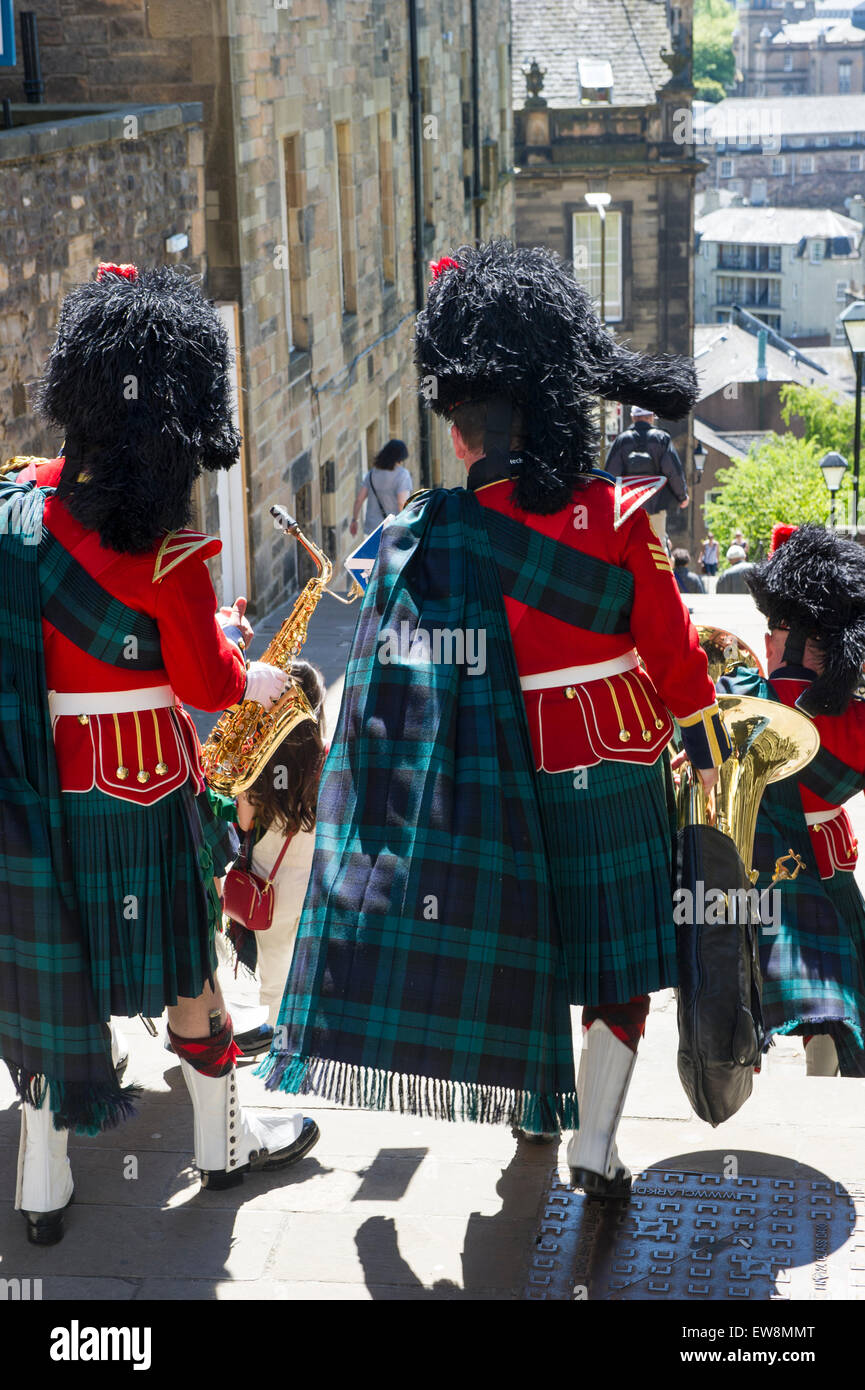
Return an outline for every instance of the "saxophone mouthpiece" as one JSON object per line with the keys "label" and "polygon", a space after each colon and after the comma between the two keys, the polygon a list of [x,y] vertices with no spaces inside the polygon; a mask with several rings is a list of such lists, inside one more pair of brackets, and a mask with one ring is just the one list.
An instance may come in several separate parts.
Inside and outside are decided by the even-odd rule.
{"label": "saxophone mouthpiece", "polygon": [[298,528],[298,524],[296,520],[288,511],[284,506],[276,505],[270,508],[271,515],[273,516],[277,526],[284,532],[296,532]]}

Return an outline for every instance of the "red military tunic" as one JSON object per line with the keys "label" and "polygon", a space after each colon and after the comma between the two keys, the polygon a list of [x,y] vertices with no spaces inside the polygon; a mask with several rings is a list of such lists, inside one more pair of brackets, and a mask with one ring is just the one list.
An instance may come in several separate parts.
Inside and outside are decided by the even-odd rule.
{"label": "red military tunic", "polygon": [[524,512],[511,501],[512,483],[505,479],[480,486],[476,492],[479,502],[575,549],[631,572],[635,581],[629,633],[608,635],[576,627],[505,596],[504,600],[523,689],[537,769],[553,773],[592,765],[606,759],[653,764],[667,745],[673,729],[670,713],[679,721],[688,754],[699,767],[717,766],[724,760],[718,742],[718,710],[706,658],[674,578],[668,556],[625,479],[615,484],[600,475],[574,494],[572,505],[548,516]]}
{"label": "red military tunic", "polygon": [[[145,805],[160,799],[191,778],[201,791],[200,748],[195,728],[181,701],[208,711],[220,711],[242,698],[246,680],[245,662],[239,648],[225,636],[216,618],[217,601],[205,560],[221,550],[220,540],[190,531],[175,532],[143,554],[131,555],[104,548],[96,534],[80,525],[54,495],[46,500],[43,522],[55,539],[109,592],[131,608],[156,620],[164,664],[162,670],[125,670],[90,657],[43,618],[43,638],[58,767],[63,792],[85,792],[97,787],[108,795]],[[18,481],[35,480],[45,487],[57,485],[64,461],[60,458],[26,468]],[[99,703],[101,712],[88,714],[69,709],[68,694],[81,695],[81,705]],[[107,692],[117,693],[117,701],[103,698]]]}
{"label": "red military tunic", "polygon": [[[841,807],[826,801],[800,783],[799,789],[817,867],[822,879],[832,878],[836,871],[854,872],[857,863],[858,847],[847,812]],[[821,746],[848,767],[865,775],[865,701],[853,699],[844,714],[835,716],[815,716],[812,720],[819,733]],[[783,703],[792,707],[811,682],[779,672],[770,677],[772,685]]]}

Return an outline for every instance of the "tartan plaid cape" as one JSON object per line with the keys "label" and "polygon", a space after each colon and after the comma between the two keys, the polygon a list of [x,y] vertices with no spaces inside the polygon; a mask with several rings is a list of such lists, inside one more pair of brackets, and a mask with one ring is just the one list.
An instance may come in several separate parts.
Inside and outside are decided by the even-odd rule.
{"label": "tartan plaid cape", "polygon": [[0,480],[0,1057],[8,1064],[19,1098],[39,1106],[47,1083],[55,1126],[94,1134],[132,1113],[130,1097],[117,1085],[107,1035],[95,1007],[66,843],[48,704],[42,638],[39,560],[45,492],[33,484],[22,485]]}
{"label": "tartan plaid cape", "polygon": [[[863,1034],[865,1023],[865,985],[850,927],[839,914],[830,893],[815,869],[813,851],[798,787],[801,782],[839,803],[862,785],[862,778],[821,748],[811,763],[799,774],[767,787],[761,799],[754,844],[753,867],[760,872],[756,889],[778,893],[779,909],[759,932],[763,988],[762,1003],[766,1035],[828,1033],[835,1041],[842,1075],[865,1077]],[[718,690],[780,701],[770,681],[756,672],[742,666],[718,682]],[[800,855],[807,867],[795,878],[770,884],[777,859],[791,850]]]}
{"label": "tartan plaid cape", "polygon": [[[498,575],[479,502],[460,488],[426,493],[384,529],[379,556],[359,614],[338,723],[321,782],[314,861],[273,1050],[260,1069],[270,1089],[316,1094],[348,1104],[454,1119],[514,1123],[534,1132],[577,1126],[575,1079],[565,971],[542,832],[527,725]],[[457,640],[449,660],[444,633]]]}

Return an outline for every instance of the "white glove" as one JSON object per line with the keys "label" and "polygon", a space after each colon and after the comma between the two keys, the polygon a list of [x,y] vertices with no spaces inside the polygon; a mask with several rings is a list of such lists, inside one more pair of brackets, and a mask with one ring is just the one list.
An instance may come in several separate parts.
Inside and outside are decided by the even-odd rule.
{"label": "white glove", "polygon": [[281,669],[259,661],[251,662],[247,670],[247,683],[243,698],[247,700],[253,700],[261,704],[266,711],[282,694],[289,679],[289,674]]}

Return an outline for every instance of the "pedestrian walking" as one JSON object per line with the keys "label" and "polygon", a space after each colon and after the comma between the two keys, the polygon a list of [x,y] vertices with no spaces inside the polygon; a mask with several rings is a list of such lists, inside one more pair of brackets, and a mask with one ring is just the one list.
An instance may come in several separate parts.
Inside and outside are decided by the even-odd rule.
{"label": "pedestrian walking", "polygon": [[707,538],[703,541],[699,559],[705,574],[710,577],[714,577],[717,573],[720,557],[720,549],[719,544],[713,533],[709,532]]}
{"label": "pedestrian walking", "polygon": [[691,558],[689,552],[683,548],[676,548],[672,553],[674,577],[680,592],[705,594],[706,590],[703,582],[699,575],[689,569]]}
{"label": "pedestrian walking", "polygon": [[[39,391],[44,414],[65,436],[64,456],[35,463],[22,480],[0,481],[0,775],[13,795],[0,797],[0,1049],[22,1103],[15,1205],[26,1217],[28,1240],[45,1245],[59,1241],[74,1186],[66,1147],[69,1129],[93,1135],[125,1118],[133,1108],[112,1067],[108,1017],[168,1014],[169,1032],[193,1105],[195,1158],[204,1187],[234,1187],[250,1169],[282,1167],[299,1159],[318,1138],[317,1125],[300,1115],[255,1115],[237,1103],[233,1030],[215,979],[214,933],[220,910],[214,882],[234,856],[237,842],[204,791],[198,737],[181,701],[216,712],[247,696],[268,708],[287,683],[284,671],[259,662],[246,666],[241,648],[252,636],[241,599],[219,611],[205,560],[221,550],[219,540],[187,529],[193,488],[202,469],[229,468],[240,452],[228,387],[229,350],[225,327],[193,277],[167,266],[139,273],[133,265],[102,265],[95,281],[72,288],[62,305],[58,333]],[[133,399],[123,388],[133,368],[138,388]]]}
{"label": "pedestrian walking", "polygon": [[683,468],[669,434],[655,426],[655,414],[650,410],[636,405],[631,407],[631,427],[620,434],[609,449],[604,469],[614,477],[632,477],[642,475],[664,476],[667,482],[644,504],[652,528],[663,544],[666,536],[667,511],[675,506],[683,508],[688,505],[689,497]]}
{"label": "pedestrian walking", "polygon": [[[286,1038],[269,1059],[269,1085],[375,1108],[510,1124],[536,1139],[575,1127],[567,1155],[573,1182],[594,1196],[624,1196],[632,1180],[614,1142],[653,990],[677,984],[671,890],[668,741],[677,715],[688,755],[708,787],[729,750],[703,653],[663,549],[640,505],[641,488],[595,471],[590,394],[620,399],[624,381],[641,406],[677,419],[693,407],[697,387],[692,362],[628,353],[607,335],[570,270],[549,252],[496,241],[438,261],[415,336],[418,371],[437,380],[431,406],[450,423],[455,452],[467,470],[466,488],[430,490],[386,529],[358,621],[340,717],[322,782],[313,869],[278,1029]],[[584,1043],[575,1093],[568,1004],[583,1004]],[[413,642],[404,659],[383,659],[402,630]]]}
{"label": "pedestrian walking", "polygon": [[412,490],[411,473],[402,465],[409,453],[402,440],[390,439],[376,456],[372,467],[363,478],[355,500],[350,529],[351,536],[357,535],[358,517],[361,508],[366,501],[365,534],[369,535],[389,516],[402,510]]}
{"label": "pedestrian walking", "polygon": [[716,581],[715,592],[725,594],[749,594],[748,576],[754,568],[753,564],[747,562],[745,552],[741,546],[734,544],[729,547],[726,553],[728,568],[723,571]]}
{"label": "pedestrian walking", "polygon": [[312,862],[317,797],[324,758],[324,715],[325,685],[320,671],[306,660],[293,661],[290,676],[305,695],[317,720],[303,720],[276,748],[252,785],[236,798],[238,827],[244,837],[242,860],[258,878],[271,884],[274,900],[272,922],[266,931],[248,931],[241,923],[227,922],[228,936],[244,969],[257,975],[258,1001],[268,1012],[262,1025],[234,1038],[245,1055],[254,1055],[270,1045],[292,958],[296,935]]}
{"label": "pedestrian walking", "polygon": [[[858,697],[865,658],[865,553],[859,545],[816,525],[775,527],[769,559],[753,567],[748,584],[767,623],[766,649],[768,678],[741,666],[720,680],[719,690],[762,697],[802,710],[812,718],[820,737],[820,752],[797,776],[767,787],[760,802],[754,846],[754,869],[760,872],[756,887],[774,894],[779,909],[771,930],[759,932],[763,987],[762,1008],[768,1034],[803,1036],[807,1075],[865,1076],[865,903],[855,879],[857,843],[844,803],[861,794],[865,781],[865,703]],[[793,881],[778,877],[779,865],[785,865]]]}

